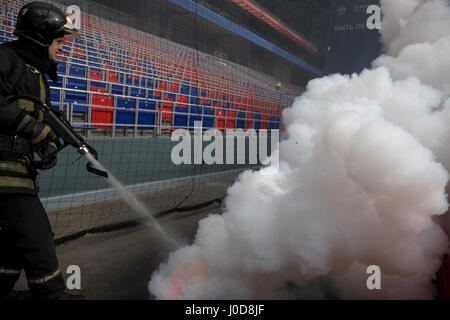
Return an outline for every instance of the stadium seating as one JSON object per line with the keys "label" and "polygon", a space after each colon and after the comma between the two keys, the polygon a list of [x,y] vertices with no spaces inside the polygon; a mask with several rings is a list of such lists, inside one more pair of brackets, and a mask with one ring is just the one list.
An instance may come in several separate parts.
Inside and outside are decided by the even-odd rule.
{"label": "stadium seating", "polygon": [[[58,71],[60,78],[57,84],[51,83],[51,102],[61,108],[70,107],[72,115],[82,116],[85,122],[79,123],[88,127],[142,130],[153,130],[161,124],[175,128],[192,128],[195,121],[201,121],[204,128],[216,127],[222,130],[226,128],[257,129],[279,129],[282,110],[291,104],[295,95],[299,93],[299,88],[288,85],[283,86],[283,92],[275,90],[275,79],[231,62],[225,66],[215,63],[215,58],[192,49],[90,14],[82,13],[81,30],[82,39],[64,39],[64,52],[58,56]],[[4,0],[0,6],[0,43],[12,40],[17,12],[27,1]]]}

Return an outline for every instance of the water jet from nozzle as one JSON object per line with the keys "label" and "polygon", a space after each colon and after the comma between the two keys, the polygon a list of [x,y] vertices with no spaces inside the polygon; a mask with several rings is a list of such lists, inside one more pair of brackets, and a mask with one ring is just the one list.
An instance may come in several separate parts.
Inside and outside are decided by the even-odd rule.
{"label": "water jet from nozzle", "polygon": [[155,219],[152,214],[148,212],[147,208],[137,199],[135,195],[128,190],[123,184],[119,182],[117,178],[113,175],[102,165],[95,158],[92,154],[88,151],[85,155],[93,166],[90,170],[96,170],[100,172],[104,172],[106,174],[105,178],[107,179],[108,183],[116,189],[123,200],[137,213],[142,217],[147,219],[148,217],[150,223],[157,231],[161,235],[164,240],[174,248],[179,248],[183,245],[178,242],[170,236],[168,234]]}

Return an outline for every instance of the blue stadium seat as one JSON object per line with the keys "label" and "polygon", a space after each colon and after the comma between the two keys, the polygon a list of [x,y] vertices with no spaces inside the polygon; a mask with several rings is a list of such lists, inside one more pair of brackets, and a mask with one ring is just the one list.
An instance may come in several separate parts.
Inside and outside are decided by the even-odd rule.
{"label": "blue stadium seat", "polygon": [[188,85],[182,85],[180,91],[181,94],[185,95],[189,95],[189,89],[190,89]]}
{"label": "blue stadium seat", "polygon": [[245,116],[246,116],[245,112],[239,112],[237,113],[236,128],[246,129],[245,128]]}
{"label": "blue stadium seat", "polygon": [[130,85],[138,87],[140,86],[141,78],[136,76],[132,76],[132,84]]}
{"label": "blue stadium seat", "polygon": [[60,96],[60,91],[56,89],[51,89],[50,92],[50,101],[53,102],[59,102]]}
{"label": "blue stadium seat", "polygon": [[111,93],[113,94],[124,95],[124,87],[120,85],[114,85],[114,83],[111,87]]}
{"label": "blue stadium seat", "polygon": [[258,130],[261,129],[261,114],[259,113],[255,113],[254,116],[254,129]]}
{"label": "blue stadium seat", "polygon": [[143,89],[139,89],[134,87],[132,87],[130,91],[130,95],[135,97],[139,97],[144,98],[145,96],[145,91]]}
{"label": "blue stadium seat", "polygon": [[81,80],[77,79],[69,78],[67,82],[66,88],[73,89],[82,90],[86,90],[87,88],[87,83],[85,80]]}
{"label": "blue stadium seat", "polygon": [[174,122],[174,126],[178,128],[187,126],[187,122],[188,118],[187,114],[179,114],[182,113],[187,113],[188,109],[187,107],[176,106],[175,109]]}
{"label": "blue stadium seat", "polygon": [[155,110],[156,104],[156,102],[154,101],[146,101],[140,100],[138,106],[139,104],[139,109]]}
{"label": "blue stadium seat", "polygon": [[[130,75],[125,75],[121,73],[119,77],[120,84],[121,83],[123,83],[128,86],[132,86],[133,84],[133,77]],[[129,70],[124,70],[124,72],[126,72]]]}
{"label": "blue stadium seat", "polygon": [[[76,113],[87,113],[88,109],[86,105],[87,101],[87,98],[86,93],[81,93],[75,92],[65,91],[65,97],[64,102],[72,103],[74,104],[73,108],[73,112]],[[77,104],[81,104],[82,105],[77,105]]]}
{"label": "blue stadium seat", "polygon": [[86,77],[86,71],[85,67],[76,65],[71,65],[69,68],[69,76],[80,77]]}
{"label": "blue stadium seat", "polygon": [[[119,124],[129,124],[131,125],[135,123],[135,116],[136,112],[133,110],[129,110],[117,109],[116,112],[116,123]],[[130,129],[134,128],[131,126],[117,126],[116,128]]]}
{"label": "blue stadium seat", "polygon": [[64,62],[58,62],[57,71],[58,74],[65,74],[66,72],[66,63]]}
{"label": "blue stadium seat", "polygon": [[204,128],[210,128],[214,127],[214,109],[212,108],[204,108],[204,112],[203,125]]}
{"label": "blue stadium seat", "polygon": [[154,83],[153,79],[147,79],[146,86],[148,88],[154,88]]}
{"label": "blue stadium seat", "polygon": [[[189,123],[190,130],[193,130],[194,126],[194,122],[199,121],[201,121],[201,115],[202,111],[200,107],[194,106],[190,106],[190,114],[191,112]],[[197,113],[198,115],[198,116],[196,115]]]}
{"label": "blue stadium seat", "polygon": [[270,129],[279,129],[280,125],[280,118],[278,117],[270,117],[269,128]]}
{"label": "blue stadium seat", "polygon": [[135,99],[123,98],[119,98],[121,97],[117,98],[117,107],[120,108],[125,108],[129,109],[132,108],[136,108],[136,101]]}
{"label": "blue stadium seat", "polygon": [[190,113],[193,114],[201,114],[202,112],[202,108],[197,106],[191,106],[190,109]]}
{"label": "blue stadium seat", "polygon": [[[156,125],[155,124],[155,114],[154,112],[144,111],[140,111],[138,115],[138,124],[152,126]],[[152,130],[155,128],[153,127],[138,127],[138,129],[143,130]]]}
{"label": "blue stadium seat", "polygon": [[[147,125],[154,125],[155,123],[155,111],[147,111],[150,110],[155,110],[156,103],[153,101],[141,101],[143,100],[139,101],[139,109],[143,109],[142,111],[140,110],[138,114],[138,124]],[[153,130],[153,127],[138,127],[138,129],[145,130]]]}
{"label": "blue stadium seat", "polygon": [[[92,56],[88,56],[88,62],[92,62],[96,64],[100,62],[98,58]],[[92,64],[90,63],[90,65],[94,65]]]}
{"label": "blue stadium seat", "polygon": [[90,84],[91,87],[94,88],[106,89],[106,84],[104,83],[92,81]]}
{"label": "blue stadium seat", "polygon": [[190,98],[190,103],[194,105],[198,105],[199,103],[199,98],[193,97]]}

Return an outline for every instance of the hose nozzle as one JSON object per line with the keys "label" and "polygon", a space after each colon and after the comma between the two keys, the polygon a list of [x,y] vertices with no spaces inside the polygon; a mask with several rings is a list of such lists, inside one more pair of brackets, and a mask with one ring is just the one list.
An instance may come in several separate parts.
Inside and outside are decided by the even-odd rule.
{"label": "hose nozzle", "polygon": [[[98,157],[97,151],[87,144],[88,143],[83,143],[77,148],[77,152],[81,155],[80,158],[88,154],[90,154],[97,161]],[[86,166],[88,171],[92,173],[103,177],[108,178],[108,174],[104,171],[96,168],[93,166],[92,162],[89,161]]]}
{"label": "hose nozzle", "polygon": [[90,152],[89,148],[85,145],[83,143],[83,145],[79,147],[77,151],[83,156]]}

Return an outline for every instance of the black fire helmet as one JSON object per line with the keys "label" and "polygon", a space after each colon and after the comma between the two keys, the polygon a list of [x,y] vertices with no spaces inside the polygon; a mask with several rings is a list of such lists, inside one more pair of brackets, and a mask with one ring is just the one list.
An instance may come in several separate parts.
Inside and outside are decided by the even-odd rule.
{"label": "black fire helmet", "polygon": [[19,37],[24,37],[42,46],[50,46],[55,39],[67,36],[78,40],[80,37],[76,29],[67,15],[61,10],[52,4],[41,2],[31,2],[22,7],[19,12],[15,29],[14,34]]}

